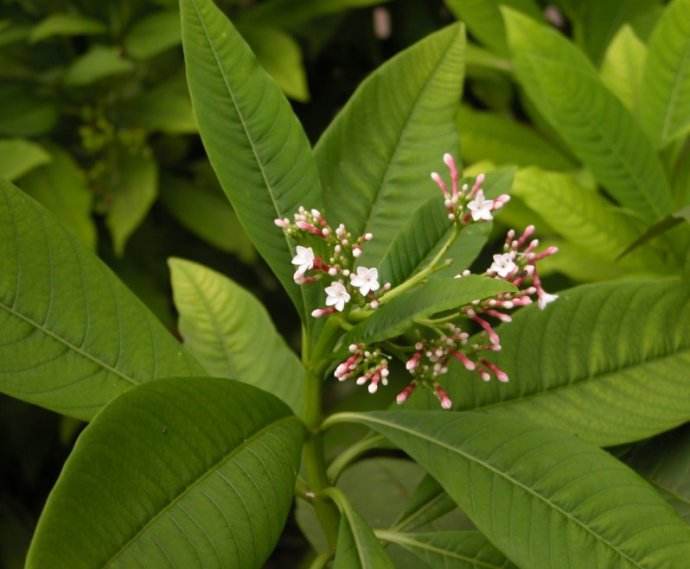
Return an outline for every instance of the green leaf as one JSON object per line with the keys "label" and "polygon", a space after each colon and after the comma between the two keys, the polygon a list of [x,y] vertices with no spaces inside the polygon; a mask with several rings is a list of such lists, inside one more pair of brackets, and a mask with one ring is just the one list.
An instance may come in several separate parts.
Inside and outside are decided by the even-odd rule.
{"label": "green leaf", "polygon": [[58,224],[46,210],[9,183],[0,182],[0,257],[2,264],[0,275],[0,392],[80,419],[89,419],[106,404],[131,387],[154,378],[197,373],[202,370],[143,305],[112,274],[101,262],[81,245],[71,232]]}
{"label": "green leaf", "polygon": [[489,297],[501,292],[513,290],[512,286],[505,280],[472,275],[456,279],[435,279],[395,298],[374,311],[368,318],[357,325],[344,336],[343,345],[359,342],[367,344],[384,340],[400,335],[417,319],[422,319],[438,313],[455,309],[469,304],[475,300]]}
{"label": "green leaf", "polygon": [[185,134],[196,133],[198,129],[184,75],[179,73],[166,80],[161,82],[151,89],[143,92],[141,96],[128,102],[123,109],[124,120],[133,126],[151,131],[159,131],[171,134]]}
{"label": "green leaf", "polygon": [[455,16],[466,24],[470,32],[483,44],[502,55],[507,53],[506,35],[503,21],[500,11],[500,5],[509,6],[526,14],[538,20],[542,19],[541,11],[536,3],[532,0],[473,0],[445,0],[445,4]]}
{"label": "green leaf", "polygon": [[628,25],[624,25],[614,37],[605,54],[600,72],[600,76],[605,86],[618,97],[628,110],[635,112],[638,107],[638,100],[642,91],[642,75],[647,54],[647,49],[645,45],[635,34],[632,28]]}
{"label": "green leaf", "polygon": [[306,135],[281,91],[258,64],[250,49],[232,25],[211,0],[182,0],[182,29],[188,81],[201,135],[213,167],[245,230],[284,286],[303,317],[312,303],[305,300],[305,291],[294,284],[291,260],[293,245],[273,223],[274,218],[288,216],[301,205],[311,208],[321,208],[321,189],[317,171]]}
{"label": "green leaf", "polygon": [[690,130],[690,0],[673,0],[666,8],[654,29],[649,41],[648,57],[644,67],[643,82],[645,88],[641,90],[639,111],[645,128],[657,147],[662,147]]}
{"label": "green leaf", "polygon": [[594,68],[579,50],[560,34],[514,11],[504,9],[516,74],[522,86],[544,115],[577,156],[621,204],[637,212],[645,219],[657,219],[669,212],[672,206],[670,190],[660,162],[651,144],[633,118],[618,99],[603,86]]}
{"label": "green leaf", "polygon": [[[387,253],[380,265],[381,282],[390,282],[394,285],[400,284],[430,262],[449,237],[453,227],[449,219],[439,191],[412,214],[408,222],[391,243]],[[469,224],[461,230],[459,235],[445,256],[453,262],[441,273],[453,276],[459,273],[470,265],[478,255],[488,238],[492,224],[488,223]],[[501,194],[510,192],[513,179],[513,169],[505,168],[487,173],[483,187],[487,196],[493,199]]]}
{"label": "green leaf", "polygon": [[323,492],[334,500],[341,511],[341,515],[333,569],[395,569],[392,562],[369,526],[353,508],[343,493],[336,488],[330,488]]}
{"label": "green leaf", "polygon": [[430,532],[424,533],[403,533],[391,531],[377,531],[376,536],[387,542],[399,545],[412,553],[431,568],[441,566],[445,569],[515,569],[515,566],[478,531],[467,530],[463,531]]}
{"label": "green leaf", "polygon": [[116,48],[101,46],[94,46],[86,53],[78,58],[70,65],[65,74],[64,79],[65,84],[72,87],[78,87],[85,86],[100,80],[131,72],[134,68],[133,62],[123,58]]}
{"label": "green leaf", "polygon": [[79,238],[82,243],[91,249],[95,249],[96,243],[96,229],[91,216],[92,195],[87,185],[84,174],[70,155],[59,147],[50,147],[50,163],[31,172],[22,178],[18,183],[21,188],[54,214],[67,229],[71,231]]}
{"label": "green leaf", "polygon": [[616,262],[623,251],[645,231],[644,224],[620,208],[616,207],[598,193],[589,191],[580,185],[572,175],[545,171],[537,168],[527,168],[519,171],[515,179],[513,193],[524,201],[528,206],[550,222],[552,229],[577,247],[612,263],[612,270],[622,273],[628,272],[672,274],[677,272],[676,261],[666,244],[661,243],[654,247],[650,245],[637,251],[635,255]]}
{"label": "green leaf", "polygon": [[212,245],[223,251],[235,254],[245,263],[252,263],[256,257],[254,248],[244,232],[227,200],[220,189],[206,188],[183,179],[170,176],[165,176],[161,183],[161,201],[168,211],[187,229]]}
{"label": "green leaf", "polygon": [[629,465],[646,478],[673,507],[683,519],[690,523],[690,426],[687,425],[675,431],[661,435],[635,447],[625,460]]}
{"label": "green leaf", "polygon": [[29,551],[27,569],[54,567],[90,568],[143,566],[154,568],[224,567],[230,569],[262,568],[279,537],[291,505],[304,430],[286,406],[272,396],[245,384],[214,378],[178,378],[152,382],[127,393],[105,409],[80,436],[46,504]]}
{"label": "green leaf", "polygon": [[393,529],[397,532],[408,532],[429,525],[458,507],[435,479],[427,475],[419,484],[405,506],[403,510],[393,525]]}
{"label": "green leaf", "polygon": [[248,26],[241,26],[240,31],[256,56],[259,63],[272,77],[285,93],[289,97],[301,102],[309,101],[309,90],[300,46],[293,38],[280,30],[268,27]]}
{"label": "green leaf", "polygon": [[537,166],[554,170],[566,170],[573,169],[577,166],[572,160],[560,152],[558,148],[528,126],[496,113],[477,111],[467,106],[462,106],[457,116],[457,126],[462,138],[462,158],[468,163],[487,160],[499,165]]}
{"label": "green leaf", "polygon": [[637,250],[642,246],[654,239],[669,232],[670,230],[684,222],[690,223],[690,205],[664,218],[650,227],[638,238],[633,242],[618,256],[622,258]]}
{"label": "green leaf", "polygon": [[29,37],[31,43],[36,43],[57,36],[97,35],[105,33],[107,30],[103,23],[97,20],[75,13],[54,13],[39,22],[32,30]]}
{"label": "green leaf", "polygon": [[46,133],[53,129],[58,119],[58,113],[54,100],[45,99],[35,94],[32,88],[26,85],[5,83],[0,85],[0,135],[5,136],[27,137],[38,136]]}
{"label": "green leaf", "polygon": [[106,222],[113,240],[113,245],[116,255],[121,256],[124,252],[125,246],[128,239],[134,231],[142,222],[155,201],[158,190],[158,168],[154,159],[146,154],[130,154],[124,150],[118,160],[118,168],[109,174],[110,202]]}
{"label": "green leaf", "polygon": [[444,152],[456,153],[458,142],[454,121],[462,88],[465,38],[463,26],[453,25],[422,40],[384,64],[364,81],[321,138],[316,148],[316,156],[323,182],[328,216],[332,222],[343,222],[354,235],[372,231],[375,239],[368,244],[359,262],[366,266],[376,266],[386,254],[393,239],[403,228],[411,213],[439,191],[429,179],[430,171],[441,166]]}
{"label": "green leaf", "polygon": [[460,366],[451,364],[446,385],[458,409],[482,408],[497,418],[506,414],[517,415],[546,427],[563,429],[600,446],[610,446],[642,439],[674,427],[690,419],[690,391],[686,389],[690,365],[690,289],[679,279],[632,279],[623,281],[577,287],[561,294],[560,298],[542,312],[535,306],[518,311],[512,323],[499,327],[503,350],[492,359],[510,375],[510,383],[483,382]]}
{"label": "green leaf", "polygon": [[648,484],[624,465],[605,452],[557,429],[547,429],[522,422],[514,414],[500,418],[483,413],[451,413],[439,411],[390,411],[364,414],[344,413],[337,415],[338,420],[362,423],[384,435],[427,469],[470,517],[484,535],[519,566],[561,569],[565,561],[571,568],[613,567],[624,569],[682,567],[690,552],[690,529]]}
{"label": "green leaf", "polygon": [[181,43],[180,14],[177,9],[156,12],[138,21],[132,28],[124,39],[125,50],[133,59],[142,60],[151,58]]}
{"label": "green leaf", "polygon": [[178,259],[171,259],[169,263],[175,304],[180,316],[179,328],[186,345],[190,351],[211,375],[236,379],[260,388],[282,399],[299,415],[303,410],[303,394],[304,370],[298,359],[276,330],[266,310],[254,296],[224,276],[198,264]]}
{"label": "green leaf", "polygon": [[40,145],[23,139],[6,139],[0,141],[0,178],[13,181],[35,168],[50,161],[51,157]]}

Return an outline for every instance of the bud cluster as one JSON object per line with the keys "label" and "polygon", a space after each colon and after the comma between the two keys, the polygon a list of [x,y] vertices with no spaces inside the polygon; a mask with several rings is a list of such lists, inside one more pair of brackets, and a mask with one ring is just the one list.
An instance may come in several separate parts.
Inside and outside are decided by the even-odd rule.
{"label": "bud cluster", "polygon": [[368,383],[368,391],[373,394],[378,390],[379,383],[385,386],[388,384],[389,368],[389,362],[390,356],[383,354],[380,349],[367,350],[365,344],[351,344],[349,347],[350,356],[336,367],[334,377],[339,381],[343,381],[355,377],[357,385],[363,385]]}
{"label": "bud cluster", "polygon": [[432,172],[431,177],[443,194],[444,203],[449,219],[456,223],[463,225],[480,221],[492,221],[494,213],[505,205],[510,199],[509,195],[503,194],[494,199],[487,199],[482,188],[485,178],[485,174],[480,174],[476,177],[472,186],[466,183],[460,185],[459,171],[453,156],[447,153],[443,158],[445,163],[448,168],[451,181],[450,189],[439,173]]}

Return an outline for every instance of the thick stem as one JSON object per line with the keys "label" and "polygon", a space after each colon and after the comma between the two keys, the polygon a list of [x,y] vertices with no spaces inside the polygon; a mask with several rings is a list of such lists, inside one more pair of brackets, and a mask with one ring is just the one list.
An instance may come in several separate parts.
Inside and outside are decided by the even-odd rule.
{"label": "thick stem", "polygon": [[324,499],[318,495],[329,485],[326,473],[322,437],[320,433],[313,433],[304,445],[303,454],[303,462],[306,478],[310,491],[317,495],[313,504],[316,515],[323,530],[331,550],[335,549],[339,519],[339,512],[332,502]]}

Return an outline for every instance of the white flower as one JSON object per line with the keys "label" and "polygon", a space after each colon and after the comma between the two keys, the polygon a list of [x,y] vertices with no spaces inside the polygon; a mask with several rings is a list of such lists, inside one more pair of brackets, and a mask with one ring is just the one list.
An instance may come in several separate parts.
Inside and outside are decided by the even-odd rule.
{"label": "white flower", "polygon": [[328,306],[334,306],[336,310],[342,312],[344,309],[346,303],[350,301],[351,297],[342,282],[337,281],[324,289],[327,295],[326,304]]}
{"label": "white flower", "polygon": [[509,252],[504,254],[499,254],[493,255],[493,262],[488,271],[494,273],[502,278],[506,278],[517,270],[517,266],[513,260],[513,255]]}
{"label": "white flower", "polygon": [[551,294],[544,292],[538,297],[538,305],[541,310],[545,309],[547,305],[554,301],[558,298],[558,295]]}
{"label": "white flower", "polygon": [[474,199],[467,204],[468,209],[470,210],[473,221],[485,220],[489,221],[493,219],[492,213],[493,205],[493,200],[487,200],[482,190],[478,190],[475,195]]}
{"label": "white flower", "polygon": [[359,289],[360,293],[365,296],[371,291],[377,291],[380,287],[378,280],[378,270],[375,268],[357,267],[356,274],[350,276],[350,278],[352,285]]}
{"label": "white flower", "polygon": [[296,248],[296,254],[291,261],[293,265],[298,267],[294,274],[294,278],[296,282],[300,281],[305,272],[313,268],[315,257],[313,249],[309,247],[298,246]]}

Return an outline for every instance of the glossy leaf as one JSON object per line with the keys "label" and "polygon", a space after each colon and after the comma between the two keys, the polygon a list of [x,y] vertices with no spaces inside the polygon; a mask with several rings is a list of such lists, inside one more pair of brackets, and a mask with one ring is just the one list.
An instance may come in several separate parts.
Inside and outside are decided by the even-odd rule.
{"label": "glossy leaf", "polygon": [[576,164],[554,145],[528,126],[517,121],[495,113],[479,111],[467,106],[462,106],[457,116],[457,126],[462,138],[462,158],[468,163],[486,160],[498,165],[539,166],[543,168],[555,170],[567,170],[576,168]]}
{"label": "glossy leaf", "polygon": [[[380,266],[381,282],[390,282],[394,285],[399,284],[428,264],[449,237],[452,229],[439,191],[411,215],[408,222],[392,242]],[[488,238],[491,227],[491,223],[478,223],[464,227],[456,240],[447,252],[446,257],[452,261],[444,273],[453,276],[469,266],[478,255]],[[510,192],[513,179],[513,169],[502,169],[488,173],[483,187],[487,196],[493,198],[501,194]]]}
{"label": "glossy leaf", "polygon": [[199,264],[179,259],[170,259],[173,293],[176,307],[180,315],[180,332],[189,350],[211,375],[236,379],[260,388],[282,399],[298,414],[303,411],[303,393],[304,370],[294,352],[290,350],[275,328],[265,308],[255,297],[226,277]]}
{"label": "glossy leaf", "polygon": [[527,168],[519,171],[516,176],[513,192],[532,209],[549,221],[553,230],[578,247],[603,259],[608,259],[612,264],[618,260],[612,267],[612,271],[672,274],[677,272],[676,264],[666,243],[651,244],[625,259],[618,259],[622,252],[645,231],[644,225],[636,218],[612,204],[597,193],[589,191],[580,185],[572,175],[545,171],[537,168]]}
{"label": "glossy leaf", "polygon": [[427,563],[429,568],[440,567],[447,569],[515,569],[515,566],[478,531],[467,530],[463,531],[429,532],[425,533],[404,533],[392,531],[378,531],[376,535],[387,542],[401,546],[412,553],[420,560]]}
{"label": "glossy leaf", "polygon": [[622,205],[635,211],[645,219],[657,219],[669,212],[672,206],[670,190],[660,162],[651,144],[633,118],[618,99],[604,87],[595,70],[583,54],[558,33],[516,12],[504,9],[517,78],[529,96],[575,154]]}
{"label": "glossy leaf", "polygon": [[650,38],[648,54],[643,76],[644,89],[640,92],[640,113],[647,131],[657,147],[661,147],[690,130],[690,0],[673,0],[665,9]]}
{"label": "glossy leaf", "polygon": [[50,162],[46,165],[32,171],[18,182],[22,189],[53,213],[63,225],[77,236],[81,242],[91,249],[95,248],[96,242],[96,228],[91,217],[92,195],[88,187],[84,174],[71,156],[61,148],[54,147],[50,149]]}
{"label": "glossy leaf", "polygon": [[211,0],[182,0],[182,29],[188,81],[201,135],[212,165],[245,230],[287,290],[301,314],[305,313],[304,289],[298,288],[293,281],[293,268],[291,264],[293,245],[273,223],[274,218],[288,216],[301,205],[321,209],[321,191],[317,171],[306,136],[279,88],[258,64],[252,52],[233,26]]}
{"label": "glossy leaf", "polygon": [[298,420],[275,398],[252,387],[223,379],[201,378],[179,378],[152,382],[131,391],[106,408],[80,436],[47,502],[29,552],[26,568],[69,567],[80,569],[111,567],[185,568],[196,567],[239,569],[261,568],[279,538],[292,501],[294,484],[299,464],[303,430]]}
{"label": "glossy leaf", "polygon": [[177,9],[156,12],[140,20],[134,25],[125,38],[124,45],[128,55],[139,60],[148,59],[180,44],[181,40],[180,21],[180,15]]}
{"label": "glossy leaf", "polygon": [[49,213],[18,189],[5,182],[0,182],[0,256],[2,263],[0,274],[0,392],[78,418],[89,419],[108,402],[135,385],[159,377],[188,375],[200,372],[200,368],[145,307],[69,231],[58,224]]}
{"label": "glossy leaf", "polygon": [[635,447],[630,454],[625,457],[626,462],[649,481],[676,510],[681,517],[690,523],[690,424],[671,432],[661,435]]}
{"label": "glossy leaf", "polygon": [[540,9],[534,0],[473,0],[445,0],[445,3],[453,14],[460,20],[465,22],[471,33],[482,43],[500,54],[507,54],[506,34],[499,7],[502,5],[509,6],[539,20],[541,19]]}
{"label": "glossy leaf", "polygon": [[463,78],[465,35],[461,25],[453,25],[428,37],[402,52],[379,68],[364,81],[320,139],[316,149],[316,156],[324,187],[328,217],[332,223],[343,222],[356,235],[371,231],[375,239],[367,244],[360,261],[365,266],[376,266],[386,254],[391,242],[403,228],[411,213],[439,191],[429,179],[430,171],[443,167],[442,156],[445,152],[457,153],[458,139],[453,120],[458,107]]}
{"label": "glossy leaf", "polygon": [[370,316],[347,333],[342,341],[343,345],[360,342],[367,344],[395,337],[403,333],[413,324],[414,320],[426,318],[434,314],[462,307],[477,299],[481,299],[496,295],[497,293],[513,290],[512,285],[501,279],[471,275],[458,279],[434,279],[388,302],[373,312]]}
{"label": "glossy leaf", "polygon": [[36,43],[57,36],[97,35],[107,32],[105,25],[100,21],[75,13],[55,13],[42,20],[33,28],[29,37],[31,43]]}
{"label": "glossy leaf", "polygon": [[75,60],[73,62],[67,70],[64,77],[65,84],[72,87],[80,87],[91,84],[100,80],[127,73],[133,71],[134,67],[132,62],[122,57],[118,50],[115,48],[100,46],[94,46],[87,52]]}
{"label": "glossy leaf", "polygon": [[491,358],[510,375],[510,383],[484,382],[452,363],[446,384],[458,409],[482,408],[497,418],[506,414],[523,417],[546,427],[564,429],[600,446],[610,446],[642,439],[674,427],[690,419],[690,391],[686,388],[690,366],[690,289],[679,279],[631,279],[624,281],[577,287],[563,294],[543,312],[535,306],[521,310],[509,324],[499,327],[503,351]]}
{"label": "glossy leaf", "polygon": [[50,161],[51,157],[40,145],[23,139],[4,139],[0,141],[0,177],[9,181],[13,181],[35,168]]}
{"label": "glossy leaf", "polygon": [[106,221],[112,237],[114,250],[117,255],[122,255],[128,239],[145,218],[149,210],[155,201],[158,190],[158,168],[154,158],[145,154],[135,155],[125,152],[120,153],[117,170],[110,175],[108,180],[110,187],[110,203]]}
{"label": "glossy leaf", "polygon": [[518,566],[561,569],[565,564],[573,568],[614,567],[625,569],[681,567],[690,553],[690,529],[650,486],[628,468],[605,452],[557,429],[538,427],[511,414],[501,418],[484,413],[461,413],[405,411],[363,413],[342,413],[338,420],[362,423],[384,435],[428,470],[470,517],[481,532]]}
{"label": "glossy leaf", "polygon": [[606,51],[600,72],[601,79],[608,89],[615,94],[628,109],[635,112],[637,111],[640,95],[642,91],[642,75],[647,54],[647,49],[645,45],[635,34],[632,28],[628,25],[624,25],[616,35]]}
{"label": "glossy leaf", "polygon": [[354,509],[342,492],[335,488],[327,489],[328,494],[337,504],[341,512],[341,517],[340,521],[333,569],[395,569],[392,562],[369,526]]}

